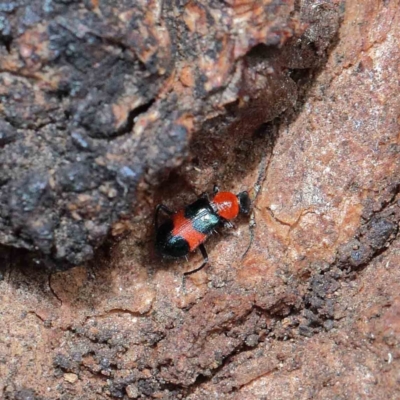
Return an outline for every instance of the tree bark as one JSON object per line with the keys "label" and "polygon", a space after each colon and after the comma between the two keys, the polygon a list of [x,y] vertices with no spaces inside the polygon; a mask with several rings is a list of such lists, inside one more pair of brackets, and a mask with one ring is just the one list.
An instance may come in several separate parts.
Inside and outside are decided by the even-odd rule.
{"label": "tree bark", "polygon": [[[0,240],[5,246],[0,255],[0,397],[7,399],[251,399],[320,399],[399,398],[400,312],[399,228],[400,202],[399,116],[400,2],[283,1],[92,1],[7,2],[0,6],[0,147]],[[201,254],[191,254],[188,260],[164,261],[154,251],[153,211],[161,201],[176,211],[215,185],[236,193],[247,189],[252,199],[252,216],[239,218],[231,231],[222,230],[206,242],[211,265],[183,281],[183,273],[201,264]],[[113,238],[100,248],[111,232]]]}

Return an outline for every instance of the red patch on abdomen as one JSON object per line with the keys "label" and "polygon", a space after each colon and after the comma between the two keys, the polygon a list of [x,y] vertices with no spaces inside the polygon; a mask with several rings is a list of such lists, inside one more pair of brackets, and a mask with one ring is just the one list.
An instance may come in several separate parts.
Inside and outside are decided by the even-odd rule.
{"label": "red patch on abdomen", "polygon": [[239,203],[238,199],[236,195],[230,192],[219,192],[214,196],[213,202],[218,212],[219,216],[227,220],[235,219],[239,213]]}
{"label": "red patch on abdomen", "polygon": [[207,236],[204,234],[195,230],[193,226],[191,221],[184,216],[184,210],[181,210],[172,216],[174,227],[171,233],[175,236],[180,236],[184,238],[188,242],[190,250],[191,251],[195,250],[198,246],[206,240]]}

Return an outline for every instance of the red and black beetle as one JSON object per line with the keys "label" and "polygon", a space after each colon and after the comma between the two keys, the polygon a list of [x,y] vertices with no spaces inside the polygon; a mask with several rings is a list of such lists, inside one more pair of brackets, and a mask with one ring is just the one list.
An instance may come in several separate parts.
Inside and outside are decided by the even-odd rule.
{"label": "red and black beetle", "polygon": [[[215,185],[213,199],[211,201],[206,193],[202,195],[194,202],[182,209],[176,212],[171,210],[163,204],[159,204],[156,208],[155,216],[156,236],[156,248],[163,255],[169,257],[177,258],[186,256],[190,252],[199,247],[204,259],[203,264],[198,268],[185,274],[189,274],[197,271],[204,267],[208,261],[208,255],[203,243],[210,236],[214,229],[220,226],[232,227],[230,221],[234,219],[241,213],[249,214],[251,204],[248,192],[244,191],[236,195],[230,192],[220,192]],[[160,210],[164,211],[169,217],[166,221],[159,225],[158,217]]]}

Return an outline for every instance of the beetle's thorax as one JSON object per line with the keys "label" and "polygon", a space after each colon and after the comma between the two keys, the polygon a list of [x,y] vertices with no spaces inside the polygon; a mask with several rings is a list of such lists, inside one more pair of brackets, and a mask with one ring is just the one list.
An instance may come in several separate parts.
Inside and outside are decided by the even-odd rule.
{"label": "beetle's thorax", "polygon": [[216,213],[222,218],[229,220],[236,218],[239,213],[239,203],[238,199],[236,195],[230,192],[218,192],[214,197],[211,204]]}

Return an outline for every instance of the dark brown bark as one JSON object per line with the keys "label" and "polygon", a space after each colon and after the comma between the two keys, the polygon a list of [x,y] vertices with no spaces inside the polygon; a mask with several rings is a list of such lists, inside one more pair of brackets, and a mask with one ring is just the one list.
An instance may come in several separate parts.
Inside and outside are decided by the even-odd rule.
{"label": "dark brown bark", "polygon": [[[332,2],[217,1],[153,2],[92,1],[12,2],[0,7],[2,51],[0,62],[1,118],[1,242],[7,245],[0,257],[0,396],[9,399],[227,399],[399,399],[400,324],[399,159],[399,39],[400,9],[398,1]],[[248,188],[253,200],[253,216],[239,219],[231,233],[223,231],[206,242],[211,266],[182,281],[183,272],[194,269],[201,261],[199,253],[186,260],[166,261],[154,254],[153,207],[161,201],[176,210],[216,184],[235,193]],[[110,232],[122,238],[94,252]],[[82,264],[62,272],[42,267],[56,265]]]}
{"label": "dark brown bark", "polygon": [[[2,105],[0,117],[1,134],[0,243],[36,251],[47,260],[76,265],[93,257],[94,251],[105,239],[114,223],[130,213],[140,194],[162,174],[180,165],[187,156],[190,138],[202,128],[207,119],[227,115],[227,105],[237,120],[240,109],[251,116],[252,126],[246,126],[247,131],[273,118],[294,102],[296,89],[286,67],[307,55],[307,67],[316,66],[338,27],[337,7],[320,13],[313,12],[313,3],[305,3],[296,11],[292,2],[205,2],[129,1],[125,2],[103,1],[38,1],[28,3],[13,1],[2,3],[1,14],[0,80]],[[307,27],[310,22],[319,32],[308,30],[304,37],[305,45],[290,44],[284,51],[278,49]],[[326,20],[323,24],[313,21],[313,17]],[[305,68],[293,64],[290,68]]]}

